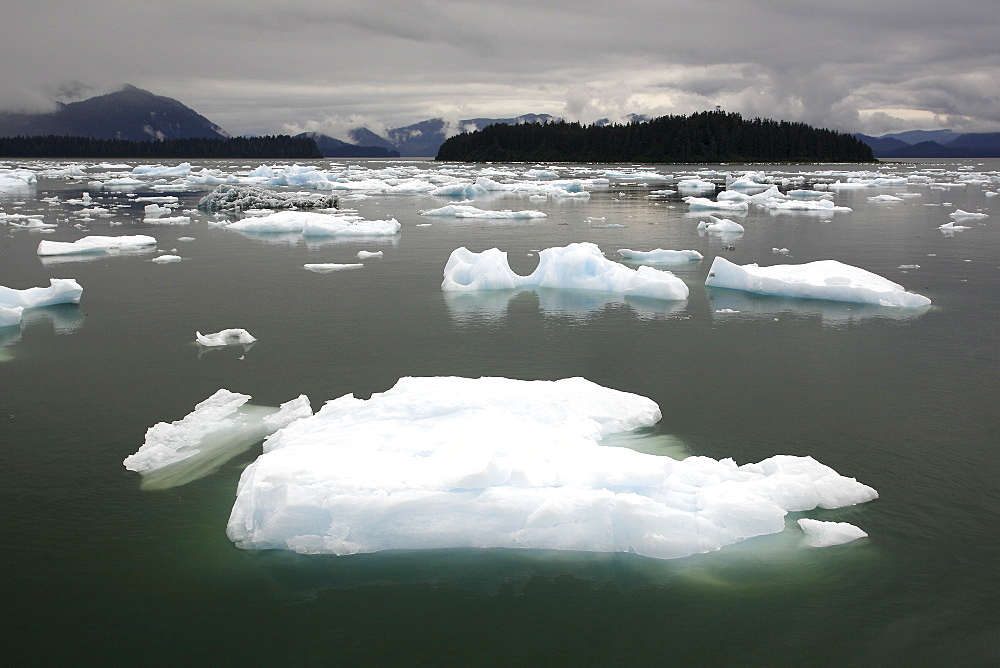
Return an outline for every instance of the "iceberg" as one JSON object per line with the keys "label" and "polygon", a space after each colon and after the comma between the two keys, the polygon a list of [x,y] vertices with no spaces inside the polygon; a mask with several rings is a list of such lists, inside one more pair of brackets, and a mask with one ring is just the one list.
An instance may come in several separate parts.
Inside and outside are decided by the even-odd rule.
{"label": "iceberg", "polygon": [[155,263],[162,264],[177,262],[184,260],[181,256],[170,254],[165,254],[153,258],[151,261]]}
{"label": "iceberg", "polygon": [[363,263],[307,263],[302,266],[306,269],[318,273],[327,273],[335,271],[364,267]]}
{"label": "iceberg", "polygon": [[203,335],[199,332],[196,332],[196,341],[199,345],[210,347],[241,344],[246,345],[254,343],[257,339],[250,334],[247,330],[239,328],[229,328],[213,334]]}
{"label": "iceberg", "polygon": [[362,220],[358,216],[296,211],[281,211],[274,213],[246,218],[227,225],[226,229],[252,233],[298,233],[308,237],[345,236],[392,236],[399,232],[401,225],[395,219],[383,220]]}
{"label": "iceberg", "polygon": [[26,309],[63,304],[78,304],[81,300],[83,289],[75,279],[60,279],[52,278],[48,288],[34,287],[21,290],[0,286],[0,307],[14,308],[21,307]]}
{"label": "iceberg", "polygon": [[931,300],[924,296],[908,292],[902,286],[869,271],[833,260],[823,260],[797,265],[776,265],[761,268],[757,264],[737,265],[717,255],[706,279],[706,286],[734,289],[758,294],[861,303],[895,307],[911,308],[931,305]]}
{"label": "iceberg", "polygon": [[708,198],[691,196],[683,197],[683,201],[687,203],[690,211],[716,210],[732,212],[745,211],[749,210],[749,199],[745,200],[730,200],[714,201]]}
{"label": "iceberg", "polygon": [[235,212],[253,209],[324,208],[336,208],[338,204],[337,196],[327,195],[279,192],[260,186],[221,184],[198,202],[198,209],[210,211],[226,211]]}
{"label": "iceberg", "polygon": [[951,217],[957,219],[979,219],[988,217],[988,214],[983,213],[969,212],[965,211],[961,209],[956,209],[958,210],[948,215]]}
{"label": "iceberg", "polygon": [[250,396],[220,389],[207,399],[197,404],[194,410],[182,419],[171,423],[159,423],[148,429],[142,447],[122,461],[125,468],[143,475],[144,489],[164,489],[181,485],[209,474],[233,457],[267,436],[299,419],[313,415],[307,396],[302,395],[275,408],[249,405]]}
{"label": "iceberg", "polygon": [[629,249],[619,249],[618,252],[625,260],[654,264],[684,264],[688,262],[702,260],[703,256],[700,252],[693,250],[667,250],[658,248],[650,251],[637,251]]}
{"label": "iceberg", "polygon": [[810,458],[781,455],[746,465],[696,456],[681,460],[600,444],[605,439],[654,425],[662,417],[658,405],[646,397],[600,386],[583,378],[531,382],[504,378],[406,377],[389,390],[364,401],[348,394],[326,403],[316,414],[297,420],[264,440],[263,454],[242,473],[226,533],[240,549],[288,549],[299,553],[344,555],[398,549],[483,548],[524,548],[633,553],[664,560],[712,551],[752,537],[784,531],[787,512],[854,505],[878,498],[877,491]]}
{"label": "iceberg", "polygon": [[805,535],[804,544],[810,547],[825,547],[843,544],[868,536],[868,534],[853,524],[841,522],[829,522],[806,518],[801,518],[797,522]]}
{"label": "iceberg", "polygon": [[733,237],[742,235],[745,231],[743,226],[729,219],[721,219],[717,217],[709,215],[709,221],[700,221],[697,226],[697,230],[705,232],[712,235]]}
{"label": "iceberg", "polygon": [[37,251],[38,256],[50,256],[84,254],[106,254],[143,249],[147,249],[157,243],[155,238],[147,235],[125,235],[121,236],[87,236],[72,242],[59,242],[44,240],[40,241]]}
{"label": "iceberg", "polygon": [[507,219],[522,219],[543,218],[547,215],[541,211],[531,210],[514,211],[508,210],[483,210],[469,205],[453,204],[435,209],[422,211],[419,215],[428,216],[464,218]]}
{"label": "iceberg", "polygon": [[509,289],[528,287],[586,290],[612,293],[624,296],[668,300],[686,300],[690,291],[685,283],[670,272],[645,266],[634,269],[606,258],[595,243],[574,243],[567,246],[544,249],[539,252],[539,265],[531,275],[524,277],[517,274],[510,268],[506,253],[494,248],[477,254],[464,247],[454,250],[445,266],[442,287],[445,292]]}

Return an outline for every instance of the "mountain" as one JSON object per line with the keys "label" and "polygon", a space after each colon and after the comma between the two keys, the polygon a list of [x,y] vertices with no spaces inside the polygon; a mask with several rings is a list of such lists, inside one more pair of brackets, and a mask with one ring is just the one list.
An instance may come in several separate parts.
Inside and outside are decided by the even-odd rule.
{"label": "mountain", "polygon": [[229,136],[224,130],[177,100],[157,95],[127,84],[122,90],[67,104],[60,103],[55,112],[36,114],[0,112],[0,136],[30,136],[51,135],[84,137],[98,139],[123,139],[137,141],[156,139],[206,138],[223,139]]}
{"label": "mountain", "polygon": [[514,125],[524,123],[542,123],[559,120],[552,116],[544,114],[527,114],[518,117],[497,119],[491,118],[477,118],[458,121],[456,125],[451,126],[440,118],[431,119],[403,127],[388,130],[386,137],[379,136],[366,128],[358,128],[348,133],[356,145],[376,146],[391,150],[398,150],[402,157],[434,157],[448,135],[482,129],[492,124],[503,124]]}
{"label": "mountain", "polygon": [[925,131],[917,130],[883,135],[878,138],[856,133],[854,136],[869,145],[877,158],[987,158],[1000,157],[1000,133],[957,133],[951,130]]}
{"label": "mountain", "polygon": [[332,158],[400,158],[400,153],[394,149],[388,149],[383,146],[369,145],[354,145],[320,133],[307,132],[295,135],[294,139],[306,138],[314,140],[323,157]]}

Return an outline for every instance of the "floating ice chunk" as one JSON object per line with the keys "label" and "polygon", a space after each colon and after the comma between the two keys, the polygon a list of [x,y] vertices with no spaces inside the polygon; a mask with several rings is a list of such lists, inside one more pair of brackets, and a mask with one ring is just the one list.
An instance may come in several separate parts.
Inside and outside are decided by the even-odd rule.
{"label": "floating ice chunk", "polygon": [[783,531],[786,512],[862,503],[878,497],[876,491],[807,457],[775,457],[739,467],[733,461],[694,457],[682,460],[600,445],[601,439],[657,423],[660,407],[645,397],[605,388],[579,377],[552,381],[524,381],[501,378],[401,378],[394,388],[361,401],[348,394],[327,403],[320,411],[273,434],[264,443],[264,453],[243,472],[227,529],[228,537],[243,549],[286,549],[304,553],[355,554],[382,550],[469,547],[535,548],[635,553],[656,558],[677,558],[715,550],[750,537]]}
{"label": "floating ice chunk", "polygon": [[701,221],[697,224],[697,229],[713,235],[740,235],[744,233],[744,226],[729,219],[722,219],[709,215],[709,222]]}
{"label": "floating ice chunk", "polygon": [[376,252],[366,251],[362,250],[357,253],[357,257],[360,259],[379,258],[383,258],[383,251],[374,251]]}
{"label": "floating ice chunk", "polygon": [[776,265],[761,268],[757,264],[737,265],[717,255],[706,280],[706,286],[726,288],[761,294],[873,304],[882,306],[905,307],[922,307],[930,304],[931,300],[918,294],[907,292],[902,286],[871,272],[833,260],[825,260],[796,265]]}
{"label": "floating ice chunk", "polygon": [[363,220],[356,216],[297,211],[279,211],[279,212],[248,218],[229,224],[226,228],[243,232],[258,233],[299,233],[305,236],[321,237],[330,236],[391,236],[398,233],[401,226],[395,219],[385,220]]}
{"label": "floating ice chunk", "polygon": [[322,208],[337,208],[337,197],[329,195],[278,192],[261,186],[221,184],[199,201],[198,208],[209,211],[243,211],[253,209]]}
{"label": "floating ice chunk", "polygon": [[190,174],[192,170],[192,165],[186,161],[175,166],[151,165],[138,165],[132,169],[132,173],[138,176],[157,177],[171,177],[186,176]]}
{"label": "floating ice chunk", "polygon": [[784,211],[850,212],[852,209],[848,207],[835,205],[833,201],[828,199],[810,200],[779,200],[772,198],[760,205],[769,210]]}
{"label": "floating ice chunk", "polygon": [[149,489],[163,489],[176,486],[207,475],[233,457],[270,434],[298,420],[313,415],[307,397],[303,395],[276,408],[248,405],[250,396],[220,389],[210,397],[196,405],[195,409],[182,419],[171,423],[159,423],[148,429],[142,446],[122,462],[125,467],[144,476],[143,487]]}
{"label": "floating ice chunk", "polygon": [[187,216],[159,216],[155,217],[150,217],[144,218],[143,222],[148,224],[167,225],[185,225],[190,224],[191,218]]}
{"label": "floating ice chunk", "polygon": [[959,225],[954,221],[952,221],[941,225],[937,227],[946,232],[952,232],[954,231],[971,229],[970,226]]}
{"label": "floating ice chunk", "polygon": [[[22,319],[22,315],[24,308],[23,306],[15,306],[13,307],[0,305],[0,328],[9,327],[19,325]],[[0,287],[0,291],[4,288]]]}
{"label": "floating ice chunk", "polygon": [[33,308],[63,304],[79,304],[83,289],[75,279],[62,279],[52,278],[48,288],[34,287],[21,290],[0,286],[0,306],[11,308],[14,307]]}
{"label": "floating ice chunk", "polygon": [[575,243],[567,246],[544,249],[539,252],[539,265],[531,275],[522,277],[511,270],[506,253],[494,248],[477,254],[463,247],[453,251],[445,267],[442,291],[463,291],[509,289],[520,287],[533,287],[586,290],[612,293],[627,296],[669,300],[687,300],[689,291],[685,283],[670,272],[641,266],[637,270],[607,259],[595,243]]}
{"label": "floating ice chunk", "polygon": [[150,261],[157,263],[163,264],[168,263],[179,262],[183,259],[181,256],[170,254],[166,254],[155,257]]}
{"label": "floating ice chunk", "polygon": [[793,190],[789,190],[786,195],[790,198],[804,200],[811,200],[831,198],[833,195],[826,191],[818,190],[797,189]]}
{"label": "floating ice chunk", "polygon": [[454,204],[434,209],[422,211],[419,213],[425,216],[469,218],[504,219],[523,219],[542,218],[547,216],[542,211],[530,210],[515,211],[507,210],[483,210],[469,205]]}
{"label": "floating ice chunk", "polygon": [[144,210],[144,216],[147,218],[156,218],[171,212],[171,208],[155,203],[145,205]]}
{"label": "floating ice chunk", "polygon": [[199,332],[196,332],[196,342],[201,345],[209,347],[232,345],[247,345],[255,342],[257,339],[250,334],[247,330],[239,328],[229,328],[213,334],[203,335]]}
{"label": "floating ice chunk", "polygon": [[113,253],[148,248],[156,245],[156,238],[145,235],[124,235],[122,236],[87,236],[72,242],[59,242],[44,240],[40,241],[37,251],[38,256],[47,256],[81,254]]}
{"label": "floating ice chunk", "polygon": [[693,192],[714,191],[716,186],[713,182],[692,177],[679,180],[676,185],[679,192]]}
{"label": "floating ice chunk", "polygon": [[344,264],[332,263],[308,263],[303,265],[305,269],[318,273],[327,273],[335,271],[358,268],[365,266],[361,263],[348,263]]}
{"label": "floating ice chunk", "polygon": [[444,269],[444,279],[442,283],[442,290],[447,292],[513,289],[521,285],[523,279],[510,268],[507,258],[507,253],[495,248],[476,253],[462,246],[452,252]]}
{"label": "floating ice chunk", "polygon": [[876,203],[885,203],[903,201],[902,198],[896,196],[885,194],[881,194],[871,197],[867,197],[868,201]]}
{"label": "floating ice chunk", "polygon": [[749,207],[749,200],[737,201],[714,201],[708,198],[691,196],[687,196],[682,199],[688,204],[691,211],[713,210],[728,211],[747,211]]}
{"label": "floating ice chunk", "polygon": [[10,227],[17,229],[36,230],[50,230],[59,226],[53,223],[46,223],[39,219],[35,218],[27,218],[24,223],[12,222],[14,221],[9,222]]}
{"label": "floating ice chunk", "polygon": [[618,252],[624,259],[632,261],[653,264],[682,264],[703,259],[703,255],[699,252],[694,250],[673,250],[655,249],[651,251],[637,251],[629,249],[619,249]]}
{"label": "floating ice chunk", "polygon": [[868,536],[868,534],[853,524],[841,522],[828,522],[805,518],[800,518],[797,522],[805,535],[804,544],[810,547],[825,547],[843,544]]}
{"label": "floating ice chunk", "polygon": [[960,209],[956,209],[958,210],[948,215],[951,217],[957,219],[979,219],[988,217],[988,214],[983,213],[969,212]]}

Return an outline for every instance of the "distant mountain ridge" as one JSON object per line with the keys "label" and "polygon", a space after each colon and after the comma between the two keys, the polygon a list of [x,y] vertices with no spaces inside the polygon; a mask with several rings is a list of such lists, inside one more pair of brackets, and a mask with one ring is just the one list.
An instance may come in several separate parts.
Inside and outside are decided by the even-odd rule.
{"label": "distant mountain ridge", "polygon": [[516,117],[495,119],[489,118],[480,118],[460,120],[454,125],[449,125],[444,119],[438,118],[430,119],[403,127],[388,130],[386,138],[378,135],[365,128],[358,128],[350,131],[349,136],[358,145],[378,146],[390,150],[398,150],[401,157],[434,157],[449,134],[482,129],[492,124],[503,124],[514,125],[524,123],[542,123],[559,120],[555,117],[545,114],[527,114]]}
{"label": "distant mountain ridge", "polygon": [[5,137],[50,135],[83,137],[95,139],[118,139],[138,141],[197,138],[226,139],[230,135],[203,116],[174,99],[157,95],[127,84],[122,90],[67,104],[60,103],[56,111],[49,113],[33,113],[0,112],[0,135]]}
{"label": "distant mountain ridge", "polygon": [[869,145],[877,158],[897,159],[914,158],[991,158],[1000,157],[1000,133],[958,133],[951,130],[938,130],[936,131],[910,131],[890,134],[874,137],[858,133],[854,136]]}

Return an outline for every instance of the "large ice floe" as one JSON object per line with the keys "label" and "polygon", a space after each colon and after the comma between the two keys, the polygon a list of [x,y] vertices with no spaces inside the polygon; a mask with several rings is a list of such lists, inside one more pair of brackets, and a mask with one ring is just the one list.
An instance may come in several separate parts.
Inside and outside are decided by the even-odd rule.
{"label": "large ice floe", "polygon": [[718,255],[714,260],[706,281],[706,286],[734,289],[758,294],[860,303],[894,307],[923,307],[931,304],[931,300],[924,296],[906,291],[904,287],[869,271],[833,260],[824,260],[795,265],[790,264],[761,267],[756,264],[737,265]]}
{"label": "large ice floe", "polygon": [[226,229],[250,233],[298,233],[308,237],[352,236],[391,236],[397,234],[402,226],[395,219],[383,220],[365,220],[358,216],[347,213],[341,214],[295,211],[280,211],[270,214],[245,218],[227,225]]}
{"label": "large ice floe", "polygon": [[234,212],[254,209],[323,208],[335,208],[338,202],[336,196],[313,193],[299,193],[281,192],[260,186],[223,184],[217,186],[214,190],[199,201],[198,208],[210,211],[227,211]]}
{"label": "large ice floe", "polygon": [[146,249],[150,249],[155,246],[157,242],[155,238],[147,235],[123,235],[121,236],[87,236],[72,242],[60,242],[45,240],[40,241],[37,251],[38,256],[50,256],[88,254],[112,254]]}
{"label": "large ice floe", "polygon": [[493,378],[426,377],[400,379],[394,387],[365,401],[348,394],[326,403],[315,415],[296,420],[266,439],[261,456],[243,472],[226,532],[239,547],[341,555],[399,549],[468,548],[527,548],[630,553],[665,559],[712,551],[748,538],[784,531],[786,513],[859,504],[878,498],[875,490],[808,457],[778,455],[750,465],[696,456],[681,460],[600,444],[604,438],[654,425],[661,417],[659,406],[649,398],[603,387],[580,377],[538,382]]}
{"label": "large ice floe", "polygon": [[544,218],[547,214],[536,210],[523,210],[519,211],[505,210],[484,210],[469,205],[459,204],[450,204],[436,209],[426,210],[419,212],[424,216],[467,218],[502,219],[521,219]]}
{"label": "large ice floe", "polygon": [[539,264],[530,276],[520,276],[510,268],[506,253],[495,248],[477,253],[462,247],[453,251],[444,269],[442,289],[447,292],[513,289],[527,287],[585,290],[612,293],[625,296],[667,300],[685,300],[689,294],[688,286],[671,272],[644,266],[634,269],[606,258],[595,243],[574,243],[567,246],[544,249],[539,254]]}
{"label": "large ice floe", "polygon": [[210,473],[230,459],[272,433],[301,418],[312,415],[312,410],[307,397],[302,395],[275,408],[248,404],[251,396],[220,389],[210,397],[196,405],[194,410],[182,419],[171,423],[158,423],[147,430],[143,445],[122,462],[125,467],[144,476],[143,486],[148,489],[163,489],[187,483]]}

